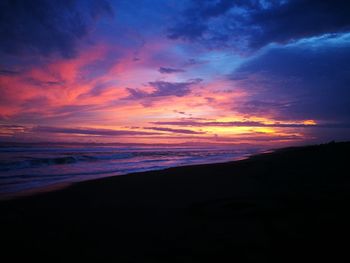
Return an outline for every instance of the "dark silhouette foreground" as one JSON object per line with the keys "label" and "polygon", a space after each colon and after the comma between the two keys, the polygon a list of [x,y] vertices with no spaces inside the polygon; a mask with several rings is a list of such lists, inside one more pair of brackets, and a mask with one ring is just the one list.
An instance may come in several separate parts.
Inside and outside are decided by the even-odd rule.
{"label": "dark silhouette foreground", "polygon": [[28,262],[35,258],[43,258],[49,261],[78,262],[85,260],[100,262],[268,262],[272,260],[280,262],[316,262],[321,259],[331,262],[350,262],[349,242],[350,234],[350,176],[349,169],[350,143],[332,143],[325,145],[285,149],[272,153],[259,155],[246,160],[221,164],[190,166],[102,179],[76,184],[63,190],[7,201],[0,202],[0,233],[2,257],[11,256],[11,263],[23,258]]}

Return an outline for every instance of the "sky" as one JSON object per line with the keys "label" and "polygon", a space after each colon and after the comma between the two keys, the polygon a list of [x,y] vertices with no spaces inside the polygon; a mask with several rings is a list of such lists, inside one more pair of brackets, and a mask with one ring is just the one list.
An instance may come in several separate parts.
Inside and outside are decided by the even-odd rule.
{"label": "sky", "polygon": [[350,2],[343,0],[323,1],[307,0],[75,0],[0,0],[0,142],[60,142],[178,144],[186,143],[277,146],[350,140]]}

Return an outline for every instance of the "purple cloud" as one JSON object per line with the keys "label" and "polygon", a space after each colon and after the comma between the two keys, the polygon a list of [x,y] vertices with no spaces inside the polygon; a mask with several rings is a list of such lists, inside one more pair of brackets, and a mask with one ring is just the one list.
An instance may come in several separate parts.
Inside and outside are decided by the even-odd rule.
{"label": "purple cloud", "polygon": [[160,67],[159,70],[159,72],[163,74],[167,74],[178,73],[184,72],[186,71],[182,69],[172,68],[164,67]]}
{"label": "purple cloud", "polygon": [[265,127],[288,128],[350,128],[350,123],[335,123],[337,122],[331,123],[312,124],[294,123],[283,123],[279,122],[269,123],[265,123],[254,121],[238,121],[228,122],[206,121],[194,121],[166,121],[150,122],[155,125],[178,126],[202,127],[214,126],[221,127]]}
{"label": "purple cloud", "polygon": [[145,129],[149,129],[159,131],[163,131],[175,133],[184,134],[205,134],[205,132],[189,130],[187,129],[174,129],[170,128],[156,127],[144,127]]}
{"label": "purple cloud", "polygon": [[249,121],[245,121],[223,122],[219,122],[213,121],[209,122],[187,121],[174,121],[164,122],[161,121],[157,122],[151,122],[152,124],[161,125],[185,126],[202,127],[212,126],[231,127],[315,127],[315,125],[300,124],[290,123],[278,123],[278,122],[270,124],[266,124],[261,122]]}
{"label": "purple cloud", "polygon": [[128,89],[130,96],[127,98],[138,99],[153,97],[158,97],[173,96],[182,97],[190,93],[191,91],[191,87],[201,82],[203,80],[201,79],[192,79],[185,82],[173,82],[159,81],[149,82],[149,85],[156,89],[153,92],[149,93],[142,91],[134,89],[128,88],[127,91]]}
{"label": "purple cloud", "polygon": [[145,135],[155,135],[160,134],[155,132],[135,131],[123,130],[103,129],[81,128],[64,128],[58,127],[42,126],[32,127],[31,131],[34,132],[54,133],[75,134],[93,135],[102,136],[124,136]]}
{"label": "purple cloud", "polygon": [[2,75],[7,76],[11,76],[18,75],[22,72],[6,69],[0,69],[0,76]]}

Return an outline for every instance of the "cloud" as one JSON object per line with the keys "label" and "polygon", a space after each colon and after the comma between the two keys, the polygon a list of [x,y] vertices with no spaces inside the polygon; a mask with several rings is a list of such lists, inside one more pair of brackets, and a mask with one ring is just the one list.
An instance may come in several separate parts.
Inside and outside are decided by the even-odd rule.
{"label": "cloud", "polygon": [[289,1],[285,4],[276,7],[264,9],[257,12],[252,16],[252,20],[255,26],[261,25],[260,26],[261,33],[250,39],[250,45],[255,48],[258,48],[272,42],[283,43],[288,42],[292,40],[332,33],[346,32],[350,30],[350,16],[349,18],[350,4],[348,1],[340,0],[330,1],[308,0],[297,0],[295,1]]}
{"label": "cloud", "polygon": [[0,124],[0,137],[7,137],[14,136],[12,135],[19,133],[24,132],[28,129],[24,126],[20,125],[4,124]]}
{"label": "cloud", "polygon": [[64,128],[60,127],[40,126],[36,126],[31,129],[31,132],[55,133],[74,134],[92,135],[101,136],[125,136],[146,135],[156,135],[160,133],[154,132],[137,131],[123,130],[103,129],[81,128]]}
{"label": "cloud", "polygon": [[0,70],[0,77],[1,75],[6,76],[12,76],[19,75],[20,73],[20,72],[12,70],[11,70],[4,69]]}
{"label": "cloud", "polygon": [[25,0],[11,1],[4,1],[0,2],[0,51],[9,54],[18,56],[27,55],[37,55],[48,56],[56,52],[64,58],[70,58],[76,55],[78,41],[87,36],[97,19],[103,16],[111,16],[113,13],[112,9],[108,2],[104,0],[75,1],[67,0],[45,0],[27,1]]}
{"label": "cloud", "polygon": [[145,92],[145,91],[128,88],[129,95],[128,99],[132,98],[133,99],[141,99],[145,98],[158,97],[173,96],[182,97],[190,93],[191,91],[191,87],[201,82],[203,80],[201,79],[192,79],[185,82],[176,82],[156,81],[147,83],[152,87],[156,89],[155,90],[149,93]]}
{"label": "cloud", "polygon": [[168,30],[168,37],[172,39],[181,39],[199,42],[205,45],[218,47],[227,46],[240,50],[249,49],[256,50],[270,43],[286,43],[294,40],[327,34],[347,32],[350,30],[350,18],[349,14],[350,6],[350,2],[343,0],[325,1],[313,0],[273,1],[256,1],[252,0],[240,1],[231,1],[227,0],[213,1],[202,1],[192,0],[190,5],[186,8],[182,14]]}
{"label": "cloud", "polygon": [[184,72],[186,71],[182,69],[172,68],[164,67],[160,67],[159,70],[159,72],[163,74],[167,74],[178,73]]}
{"label": "cloud", "polygon": [[100,82],[95,85],[88,91],[79,95],[78,98],[80,99],[90,97],[98,97],[102,95],[107,89],[114,85],[113,81],[108,81],[106,82]]}
{"label": "cloud", "polygon": [[[181,126],[204,127],[214,126],[221,127],[265,127],[288,128],[297,128],[314,127],[317,126],[313,124],[293,123],[282,123],[278,122],[272,123],[266,123],[254,121],[240,121],[226,122],[212,121],[208,122],[190,121],[174,121],[164,122],[161,121],[157,122],[152,122],[152,124],[161,125],[168,125]],[[331,126],[326,126],[329,127]]]}
{"label": "cloud", "polygon": [[254,142],[253,145],[258,145],[255,143],[260,143],[279,142],[284,142],[288,141],[292,142],[305,140],[305,138],[301,136],[297,135],[276,135],[272,136],[266,135],[261,135],[257,136],[253,134],[249,134],[248,136],[240,136],[236,138],[222,137],[218,136],[220,137],[215,138],[216,143],[217,142],[232,142],[243,143],[245,142],[251,144]]}
{"label": "cloud", "polygon": [[175,133],[182,134],[205,134],[205,132],[189,130],[187,129],[174,129],[170,128],[156,127],[144,127],[145,129],[149,129],[159,131],[163,131]]}
{"label": "cloud", "polygon": [[38,87],[48,87],[57,86],[61,86],[65,85],[65,81],[63,80],[57,80],[45,81],[37,79],[30,77],[28,77],[24,79],[25,82],[31,85]]}
{"label": "cloud", "polygon": [[[240,113],[249,114],[253,114],[261,116],[269,116],[273,115],[277,112],[283,111],[289,107],[294,103],[290,102],[285,103],[277,101],[270,101],[254,100],[250,100],[239,104],[238,108]],[[238,107],[234,107],[235,110]]]}
{"label": "cloud", "polygon": [[318,39],[300,42],[292,45],[269,48],[260,55],[253,58],[243,64],[231,74],[230,78],[237,86],[246,91],[249,95],[245,100],[235,102],[232,109],[241,113],[266,117],[266,114],[276,119],[303,120],[307,119],[322,120],[328,122],[339,122],[350,123],[350,92],[349,88],[350,78],[350,63],[350,34],[331,39]]}
{"label": "cloud", "polygon": [[180,20],[173,26],[169,28],[169,32],[168,37],[171,39],[176,39],[181,38],[190,40],[194,40],[202,37],[204,33],[208,30],[209,25],[208,24],[210,18],[216,17],[223,14],[227,11],[234,6],[234,2],[229,0],[223,0],[215,2],[209,1],[192,1],[188,8],[184,11]]}

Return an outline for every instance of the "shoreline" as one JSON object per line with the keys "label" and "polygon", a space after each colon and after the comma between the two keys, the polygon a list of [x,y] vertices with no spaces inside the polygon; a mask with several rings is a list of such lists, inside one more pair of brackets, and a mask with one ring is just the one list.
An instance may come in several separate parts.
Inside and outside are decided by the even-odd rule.
{"label": "shoreline", "polygon": [[350,202],[350,178],[348,174],[348,154],[350,146],[349,142],[283,149],[265,154],[255,155],[245,160],[205,165],[185,166],[79,182],[61,190],[0,202],[0,241],[5,245],[3,251],[22,251],[11,255],[13,259],[50,259],[53,254],[60,263],[69,259],[97,261],[136,262],[264,262],[276,259],[283,262],[293,262],[301,258],[315,261],[325,259],[341,262],[350,260],[346,241],[350,233],[348,206]]}
{"label": "shoreline", "polygon": [[141,175],[147,172],[164,171],[170,169],[175,169],[181,167],[187,167],[218,164],[238,162],[239,161],[248,159],[257,156],[268,153],[272,153],[285,148],[277,149],[264,150],[260,152],[252,154],[247,154],[243,156],[235,158],[234,160],[218,162],[213,162],[194,164],[187,164],[176,166],[168,167],[152,170],[148,170],[128,173],[116,175],[109,175],[98,178],[89,179],[77,181],[73,181],[61,182],[50,184],[46,186],[41,186],[34,188],[6,194],[7,193],[0,193],[0,201],[12,200],[20,198],[24,198],[32,196],[62,190],[68,187],[85,182],[92,181],[101,180],[112,177],[129,176]]}

